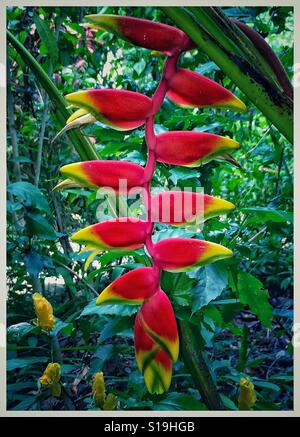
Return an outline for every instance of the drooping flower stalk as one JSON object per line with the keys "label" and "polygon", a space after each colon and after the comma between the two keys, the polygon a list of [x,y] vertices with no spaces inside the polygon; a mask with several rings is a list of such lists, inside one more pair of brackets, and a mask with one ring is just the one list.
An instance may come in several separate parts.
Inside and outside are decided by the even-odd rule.
{"label": "drooping flower stalk", "polygon": [[[145,221],[130,217],[115,219],[92,225],[75,233],[71,238],[76,242],[85,244],[87,250],[92,252],[87,261],[86,268],[99,251],[115,249],[127,250],[145,247],[154,266],[137,269],[120,277],[102,291],[96,304],[115,303],[142,304],[135,321],[135,349],[138,366],[143,374],[149,392],[159,394],[168,390],[171,384],[172,364],[177,360],[179,351],[179,336],[174,312],[169,298],[160,287],[161,271],[187,271],[233,255],[230,250],[218,244],[197,239],[171,238],[154,243],[152,237],[155,221],[179,225],[209,218],[232,210],[234,206],[231,202],[198,193],[160,193],[156,196],[151,196],[151,182],[157,161],[188,166],[196,166],[218,157],[222,157],[224,153],[239,146],[237,142],[217,135],[194,132],[171,132],[155,135],[155,117],[161,106],[166,95],[176,103],[188,107],[223,106],[244,111],[245,106],[237,97],[215,82],[194,72],[176,67],[182,52],[194,47],[191,41],[178,29],[158,23],[129,17],[107,16],[88,16],[90,21],[100,27],[118,34],[134,44],[162,52],[167,55],[159,85],[151,99],[139,93],[123,90],[111,90],[107,89],[79,91],[68,95],[67,100],[79,109],[68,120],[68,129],[82,122],[99,120],[117,130],[128,130],[144,125],[148,156],[145,168],[127,161],[90,161],[71,164],[62,167],[61,172],[69,178],[65,185],[75,184],[104,190],[110,188],[121,194],[132,188],[141,190],[147,214]],[[164,217],[164,201],[168,202],[169,218]]]}

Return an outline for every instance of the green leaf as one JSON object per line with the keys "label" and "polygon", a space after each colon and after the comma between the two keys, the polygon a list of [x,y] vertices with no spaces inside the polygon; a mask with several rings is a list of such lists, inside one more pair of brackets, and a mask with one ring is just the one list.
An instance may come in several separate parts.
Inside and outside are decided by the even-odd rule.
{"label": "green leaf", "polygon": [[40,210],[50,214],[50,210],[49,205],[46,199],[39,189],[32,184],[28,182],[15,182],[8,185],[7,190],[9,192],[16,197],[22,202],[24,206],[28,207],[32,207]]}
{"label": "green leaf", "polygon": [[112,357],[114,348],[112,344],[108,344],[104,345],[101,344],[96,350],[93,356],[92,355],[91,363],[89,371],[89,374],[92,375],[102,370],[105,363],[108,360]]}
{"label": "green leaf", "polygon": [[26,389],[35,389],[36,387],[36,383],[35,381],[32,381],[28,382],[20,382],[11,384],[7,384],[7,391],[12,393],[20,391]]}
{"label": "green leaf", "polygon": [[195,284],[195,280],[188,277],[186,273],[179,273],[163,272],[161,280],[161,286],[163,290],[164,290],[172,296],[172,302],[180,306],[191,306],[192,300],[192,296],[190,291]]}
{"label": "green leaf", "polygon": [[259,380],[260,381],[256,380],[253,379],[253,384],[254,382],[255,387],[260,387],[277,392],[280,392],[280,387],[277,385],[273,383],[267,381]]}
{"label": "green leaf", "polygon": [[15,406],[11,408],[13,409],[11,410],[18,411],[24,411],[33,409],[37,401],[37,398],[32,396],[24,396],[24,399]]}
{"label": "green leaf", "polygon": [[203,64],[198,68],[195,71],[202,75],[207,74],[205,73],[210,73],[214,71],[218,71],[221,69],[213,62],[210,61]]}
{"label": "green leaf", "polygon": [[[196,233],[194,232],[187,231],[186,229],[178,227],[179,228],[173,228],[167,227],[169,228],[164,228],[154,234],[153,239],[154,243],[164,239],[169,238],[181,237],[190,238],[196,235]],[[198,235],[199,237],[199,232]]]}
{"label": "green leaf", "polygon": [[101,342],[105,341],[107,339],[119,334],[123,333],[124,336],[124,331],[129,330],[130,328],[131,332],[133,327],[133,322],[131,318],[129,317],[123,317],[121,318],[115,318],[109,321],[105,326],[101,333],[99,340]]}
{"label": "green leaf", "polygon": [[228,397],[222,393],[221,392],[220,396],[224,405],[227,409],[235,411],[235,410],[239,410],[238,409],[234,402]]}
{"label": "green leaf", "polygon": [[7,371],[11,371],[19,368],[23,368],[31,366],[38,363],[43,363],[48,361],[50,359],[47,357],[25,357],[23,358],[14,358],[7,360]]}
{"label": "green leaf", "polygon": [[207,410],[206,406],[201,402],[197,400],[190,396],[180,393],[172,392],[167,394],[167,396],[162,400],[158,402],[153,404],[153,410],[164,411],[180,411],[184,410],[191,411],[200,411]]}
{"label": "green leaf", "polygon": [[94,299],[84,308],[79,317],[90,315],[109,315],[126,316],[130,316],[138,311],[140,306],[134,305],[112,304],[96,305],[96,299]]}
{"label": "green leaf", "polygon": [[58,57],[59,53],[57,44],[54,31],[51,31],[45,21],[40,18],[39,16],[35,16],[34,19],[35,24],[38,32],[45,46],[47,47],[48,53],[51,59],[54,66],[58,61]]}
{"label": "green leaf", "polygon": [[24,260],[27,271],[31,276],[35,277],[39,276],[38,275],[41,271],[44,265],[44,261],[42,257],[36,252],[31,251],[27,253],[26,253],[24,257]]}
{"label": "green leaf", "polygon": [[136,72],[138,75],[139,77],[141,74],[144,70],[146,66],[146,62],[145,62],[144,58],[140,58],[142,59],[139,62],[135,63],[135,65],[133,67]]}
{"label": "green leaf", "polygon": [[8,342],[19,342],[22,338],[28,334],[33,330],[37,328],[36,327],[29,323],[25,322],[20,323],[9,326],[7,330]]}
{"label": "green leaf", "polygon": [[199,176],[199,171],[195,169],[182,167],[174,167],[168,170],[170,175],[169,178],[174,184],[175,185],[177,185],[178,181],[181,180],[186,180],[196,178],[200,177]]}
{"label": "green leaf", "polygon": [[238,273],[238,280],[237,285],[239,297],[240,301],[244,304],[249,305],[250,309],[266,327],[271,328],[272,318],[272,307],[268,301],[269,297],[268,291],[263,289],[263,286],[261,282],[251,274],[244,272]]}
{"label": "green leaf", "polygon": [[34,213],[27,213],[25,216],[28,234],[31,236],[37,236],[42,239],[47,240],[56,240],[58,237],[56,233],[51,225],[45,217],[38,213],[32,212]]}
{"label": "green leaf", "polygon": [[196,278],[198,281],[197,285],[191,290],[193,297],[193,302],[192,309],[194,313],[210,302],[215,299],[220,295],[227,285],[228,277],[226,268],[222,262],[216,262],[216,263],[208,265],[202,268],[189,273],[187,274],[191,278]]}
{"label": "green leaf", "polygon": [[241,212],[249,214],[249,213],[254,215],[247,219],[247,224],[254,223],[258,223],[270,221],[281,223],[282,222],[288,222],[286,221],[293,222],[293,213],[272,208],[266,207],[250,207],[248,208],[244,208],[240,209]]}
{"label": "green leaf", "polygon": [[73,323],[68,323],[61,320],[56,319],[56,322],[54,327],[51,333],[51,335],[56,335],[60,332],[68,336],[70,336],[74,327]]}

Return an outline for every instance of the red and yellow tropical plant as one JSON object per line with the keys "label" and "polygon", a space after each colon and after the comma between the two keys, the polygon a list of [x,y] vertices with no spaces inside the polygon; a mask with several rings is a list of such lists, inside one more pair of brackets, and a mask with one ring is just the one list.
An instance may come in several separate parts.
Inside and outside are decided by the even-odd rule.
{"label": "red and yellow tropical plant", "polygon": [[[141,307],[136,316],[134,330],[135,351],[138,367],[143,374],[149,392],[159,394],[169,390],[172,376],[172,365],[179,357],[179,338],[176,320],[170,300],[160,286],[161,271],[180,272],[194,269],[223,258],[232,256],[231,250],[218,244],[193,238],[170,238],[154,243],[152,237],[155,222],[162,222],[174,225],[183,225],[206,220],[211,217],[229,212],[235,207],[231,202],[203,194],[187,192],[164,192],[154,196],[150,195],[150,185],[157,161],[175,165],[198,166],[216,158],[220,158],[240,146],[236,141],[210,133],[180,131],[168,132],[157,135],[154,128],[154,119],[166,96],[175,103],[188,108],[208,106],[225,107],[241,111],[245,110],[245,105],[230,92],[215,82],[195,72],[176,67],[183,52],[194,47],[192,41],[179,29],[160,23],[130,17],[107,15],[91,15],[86,18],[91,25],[112,32],[138,46],[161,52],[167,56],[161,80],[152,98],[131,91],[107,89],[91,89],[68,94],[65,99],[77,109],[69,119],[64,130],[98,120],[115,129],[128,130],[145,125],[145,138],[148,150],[148,160],[144,168],[136,164],[122,161],[87,161],[70,164],[61,168],[62,174],[68,178],[66,183],[95,188],[109,187],[121,194],[135,186],[142,190],[147,211],[147,219],[143,221],[132,217],[118,218],[84,228],[73,235],[71,240],[86,245],[86,250],[93,251],[90,260],[100,251],[113,249],[126,250],[145,247],[152,261],[152,267],[142,267],[127,273],[117,279],[102,291],[97,300],[98,305],[113,303],[140,304]],[[127,183],[125,188],[119,189],[124,178]],[[168,217],[163,216],[167,209]]]}

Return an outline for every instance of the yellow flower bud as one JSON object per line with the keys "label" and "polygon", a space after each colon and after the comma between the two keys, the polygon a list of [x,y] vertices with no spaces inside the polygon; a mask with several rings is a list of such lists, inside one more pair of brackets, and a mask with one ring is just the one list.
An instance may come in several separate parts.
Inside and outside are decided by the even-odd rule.
{"label": "yellow flower bud", "polygon": [[105,401],[103,406],[103,410],[110,411],[116,410],[117,408],[118,401],[116,396],[111,393],[109,394],[108,394]]}
{"label": "yellow flower bud", "polygon": [[92,386],[92,390],[93,396],[95,403],[98,407],[102,408],[104,404],[106,396],[105,393],[105,384],[104,379],[103,372],[99,372],[95,374],[95,375]]}
{"label": "yellow flower bud", "polygon": [[60,364],[56,363],[49,363],[46,368],[41,378],[40,377],[40,382],[42,386],[49,388],[53,396],[55,396],[59,397],[61,393],[61,386],[59,380],[60,382],[61,375]]}
{"label": "yellow flower bud", "polygon": [[49,331],[53,328],[55,324],[55,320],[53,314],[53,310],[51,305],[43,296],[38,293],[34,293],[33,295],[33,299],[35,311],[37,318],[34,322],[36,325],[45,330]]}
{"label": "yellow flower bud", "polygon": [[249,378],[241,378],[240,383],[240,391],[238,399],[239,410],[250,410],[253,405],[254,405],[256,401],[256,397],[253,384],[250,380]]}

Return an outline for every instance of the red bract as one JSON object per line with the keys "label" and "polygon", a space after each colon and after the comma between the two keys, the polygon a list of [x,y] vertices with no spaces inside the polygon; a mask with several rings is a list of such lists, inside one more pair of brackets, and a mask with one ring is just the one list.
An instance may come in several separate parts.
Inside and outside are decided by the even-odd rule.
{"label": "red bract", "polygon": [[146,386],[148,390],[151,394],[161,394],[168,390],[171,384],[172,372],[172,361],[169,356],[152,338],[145,330],[141,322],[141,316],[139,311],[135,319],[134,332],[135,353],[138,366],[139,369],[143,374]]}
{"label": "red bract", "polygon": [[156,146],[155,150],[157,160],[165,163],[190,167],[194,167],[208,162],[215,158],[219,157],[224,153],[239,148],[239,143],[236,141],[229,138],[209,133],[190,131],[170,131],[158,135],[156,141]]}
{"label": "red bract", "polygon": [[143,326],[146,331],[168,354],[173,361],[178,361],[179,346],[177,326],[172,306],[166,294],[160,289],[148,300],[142,306],[140,312],[140,319]]}
{"label": "red bract", "polygon": [[105,303],[116,303],[139,304],[143,303],[147,299],[148,299],[155,294],[159,286],[160,273],[157,269],[150,267],[141,267],[127,273],[118,278],[102,291],[96,302],[99,305]]}
{"label": "red bract", "polygon": [[192,47],[192,43],[185,33],[174,27],[161,23],[143,19],[132,17],[113,15],[100,15],[89,15],[85,17],[88,22],[94,24],[98,27],[106,30],[106,31],[114,33],[135,45],[149,49],[162,52],[168,55],[170,55],[179,50],[186,50]]}
{"label": "red bract", "polygon": [[85,244],[93,248],[104,250],[117,249],[132,250],[143,246],[145,242],[147,234],[151,231],[152,227],[151,223],[146,222],[133,217],[131,218],[126,217],[111,220],[89,226],[73,234],[71,238],[74,242]]}
{"label": "red bract", "polygon": [[97,300],[97,305],[111,303],[142,304],[135,319],[134,338],[136,359],[150,393],[162,394],[170,388],[172,373],[172,362],[178,360],[179,342],[176,320],[169,298],[160,288],[161,269],[173,272],[189,271],[220,259],[232,256],[231,250],[212,242],[188,238],[169,238],[156,243],[152,242],[153,221],[174,225],[197,224],[209,218],[231,211],[235,206],[230,202],[204,194],[184,191],[163,192],[151,197],[150,184],[155,168],[156,161],[183,166],[198,166],[218,157],[236,163],[227,152],[240,147],[237,141],[210,133],[177,131],[156,135],[154,126],[155,116],[161,106],[166,95],[175,103],[189,107],[216,106],[245,110],[245,105],[229,91],[210,79],[188,70],[177,68],[180,53],[195,46],[180,29],[163,24],[130,17],[110,15],[92,15],[87,17],[88,21],[98,27],[119,35],[134,44],[167,54],[161,80],[152,98],[138,93],[124,90],[98,89],[75,92],[66,96],[66,100],[79,109],[70,116],[61,134],[72,128],[79,128],[85,124],[99,120],[118,130],[130,130],[145,124],[145,138],[148,151],[148,158],[145,168],[133,163],[122,161],[88,161],[66,165],[60,170],[67,178],[56,189],[78,185],[107,190],[111,188],[121,194],[138,187],[146,204],[147,222],[134,218],[120,218],[89,226],[72,235],[72,241],[87,245],[86,250],[92,252],[87,259],[85,269],[99,251],[115,249],[128,251],[145,247],[154,267],[142,267],[129,272],[118,278],[102,291]]}
{"label": "red bract", "polygon": [[100,121],[118,130],[130,130],[138,127],[144,124],[145,120],[152,112],[152,100],[145,95],[135,92],[125,90],[103,89],[89,89],[82,91],[75,92],[65,96],[65,99],[74,106],[85,110],[94,116]]}
{"label": "red bract", "polygon": [[232,256],[232,251],[229,249],[221,245],[207,241],[188,238],[170,238],[168,239],[162,240],[155,244],[153,252],[153,258],[156,266],[163,270],[180,272],[192,270],[196,268],[218,260]]}
{"label": "red bract", "polygon": [[142,187],[145,182],[145,172],[144,168],[134,163],[123,161],[96,161],[87,161],[74,163],[63,166],[60,170],[62,174],[84,186],[91,187],[111,187],[118,193],[123,194],[133,187]]}
{"label": "red bract", "polygon": [[154,222],[160,222],[178,226],[186,224],[200,223],[212,217],[226,213],[234,209],[234,205],[230,202],[204,194],[185,191],[165,191],[151,197],[151,220]]}
{"label": "red bract", "polygon": [[179,350],[179,342],[177,326],[173,310],[170,301],[163,291],[160,288],[147,302],[143,304],[136,317],[135,326],[135,348],[138,365],[144,376],[147,387],[150,393],[161,393],[168,389],[171,381],[172,367],[172,361],[177,361]]}
{"label": "red bract", "polygon": [[195,72],[185,69],[178,68],[175,73],[168,81],[168,90],[167,95],[169,99],[180,106],[189,107],[218,106],[236,109],[242,111],[246,110],[244,103],[225,88],[212,80]]}

